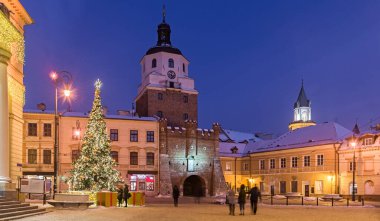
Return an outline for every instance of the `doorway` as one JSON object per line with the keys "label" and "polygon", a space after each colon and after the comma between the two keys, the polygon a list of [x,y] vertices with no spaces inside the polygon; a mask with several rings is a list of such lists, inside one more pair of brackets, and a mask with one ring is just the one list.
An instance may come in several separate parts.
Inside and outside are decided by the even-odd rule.
{"label": "doorway", "polygon": [[184,181],[183,188],[183,195],[186,196],[205,196],[205,192],[206,188],[205,181],[199,176],[195,175],[191,175]]}

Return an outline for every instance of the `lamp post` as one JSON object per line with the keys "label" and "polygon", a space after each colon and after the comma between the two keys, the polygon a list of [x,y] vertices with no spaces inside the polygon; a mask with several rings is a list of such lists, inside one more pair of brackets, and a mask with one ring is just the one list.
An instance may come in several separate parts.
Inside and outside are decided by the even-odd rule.
{"label": "lamp post", "polygon": [[355,178],[356,164],[355,159],[356,161],[355,156],[355,149],[357,144],[353,136],[353,139],[351,143],[350,144],[352,148],[353,146],[353,161],[352,168],[353,172],[352,175],[353,173],[352,184],[352,201],[355,201]]}
{"label": "lamp post", "polygon": [[64,88],[63,92],[63,96],[67,99],[71,96],[71,92],[70,87],[72,83],[72,76],[69,72],[65,71],[62,71],[58,72],[53,72],[49,75],[54,84],[55,90],[55,101],[54,122],[54,183],[53,188],[54,198],[57,191],[58,175],[58,164],[59,158],[58,160],[59,155],[58,140],[58,89],[61,84],[63,84]]}

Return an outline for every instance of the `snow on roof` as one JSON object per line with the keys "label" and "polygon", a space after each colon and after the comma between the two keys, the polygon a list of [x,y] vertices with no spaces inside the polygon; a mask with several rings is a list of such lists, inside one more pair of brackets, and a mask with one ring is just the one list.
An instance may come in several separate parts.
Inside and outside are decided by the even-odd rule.
{"label": "snow on roof", "polygon": [[252,133],[249,133],[236,131],[222,128],[219,138],[222,142],[228,141],[232,141],[238,143],[243,142],[247,142],[251,140],[257,141],[258,140],[262,140],[258,138]]}
{"label": "snow on roof", "polygon": [[352,133],[351,131],[336,123],[332,122],[329,122],[311,126],[297,129],[292,131],[289,131],[275,139],[269,140],[264,140],[256,142],[249,142],[245,150],[247,152],[263,152],[304,147],[311,146],[338,143],[342,142],[346,137]]}
{"label": "snow on roof", "polygon": [[[132,120],[151,121],[157,121],[157,119],[153,117],[143,117],[127,115],[116,115],[108,114],[104,116],[107,119],[113,119]],[[83,112],[60,112],[62,117],[89,117],[89,113]],[[47,110],[43,111],[39,110],[34,110],[26,109],[25,108],[24,113],[28,113],[47,114],[54,114],[54,111]]]}
{"label": "snow on roof", "polygon": [[[219,145],[219,152],[220,156],[225,157],[240,157],[247,153],[244,151],[247,144],[245,143],[234,143],[224,142],[220,142]],[[237,152],[236,153],[232,153],[232,149],[235,147],[237,148]]]}

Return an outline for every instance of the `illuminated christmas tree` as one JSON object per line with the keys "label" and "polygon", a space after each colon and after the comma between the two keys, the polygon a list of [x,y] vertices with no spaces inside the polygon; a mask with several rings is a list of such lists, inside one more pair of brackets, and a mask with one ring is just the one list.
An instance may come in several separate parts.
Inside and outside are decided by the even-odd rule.
{"label": "illuminated christmas tree", "polygon": [[119,172],[114,168],[116,165],[115,161],[111,158],[110,153],[111,150],[110,145],[110,141],[106,132],[106,124],[103,118],[103,114],[100,95],[101,81],[98,79],[95,84],[95,95],[92,108],[86,130],[82,141],[80,157],[73,163],[74,168],[70,171],[72,176],[68,179],[74,190],[84,190],[99,191],[104,189],[112,191],[115,191],[117,183],[121,181]]}

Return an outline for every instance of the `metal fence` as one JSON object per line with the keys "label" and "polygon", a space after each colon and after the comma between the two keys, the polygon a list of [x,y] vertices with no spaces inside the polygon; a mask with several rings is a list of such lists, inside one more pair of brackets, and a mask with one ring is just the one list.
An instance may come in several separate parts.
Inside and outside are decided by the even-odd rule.
{"label": "metal fence", "polygon": [[363,197],[361,197],[359,201],[352,201],[348,198],[329,198],[315,197],[293,196],[262,196],[262,203],[272,205],[300,205],[305,206],[303,205],[310,206],[356,206],[364,206],[365,202]]}

